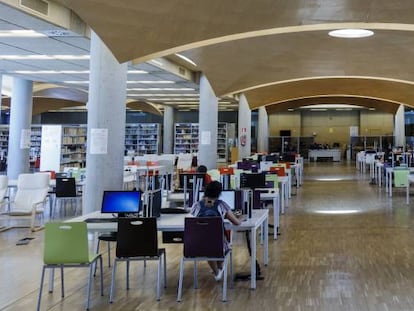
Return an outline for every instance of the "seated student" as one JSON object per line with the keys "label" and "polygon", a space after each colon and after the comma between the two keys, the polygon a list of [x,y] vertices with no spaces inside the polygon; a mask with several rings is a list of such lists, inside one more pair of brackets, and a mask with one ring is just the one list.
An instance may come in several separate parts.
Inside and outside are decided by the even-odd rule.
{"label": "seated student", "polygon": [[[207,186],[204,193],[204,197],[200,201],[193,204],[191,212],[192,215],[198,217],[220,216],[223,220],[227,218],[229,221],[235,225],[240,225],[241,223],[239,219],[233,214],[230,207],[223,201],[218,199],[222,191],[222,186],[220,182],[216,181],[211,181]],[[222,268],[223,262],[219,261],[207,261],[212,270],[217,281],[221,280],[223,275],[223,270]],[[224,243],[223,247],[225,252],[231,247],[225,235],[224,237]]]}
{"label": "seated student", "polygon": [[206,174],[204,180],[204,186],[206,186],[212,181],[211,177],[207,172],[207,167],[203,165],[199,165],[201,166],[198,166],[196,172],[199,173],[204,173]]}

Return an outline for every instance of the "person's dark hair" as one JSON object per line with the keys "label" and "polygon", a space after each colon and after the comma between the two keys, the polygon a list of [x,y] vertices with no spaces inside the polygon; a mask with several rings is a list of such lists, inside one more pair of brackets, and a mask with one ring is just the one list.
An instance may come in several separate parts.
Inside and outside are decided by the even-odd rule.
{"label": "person's dark hair", "polygon": [[216,199],[219,197],[222,191],[222,185],[220,182],[216,181],[211,181],[206,187],[204,195],[209,198]]}
{"label": "person's dark hair", "polygon": [[207,171],[207,167],[205,165],[201,165],[197,167],[197,173],[206,173]]}

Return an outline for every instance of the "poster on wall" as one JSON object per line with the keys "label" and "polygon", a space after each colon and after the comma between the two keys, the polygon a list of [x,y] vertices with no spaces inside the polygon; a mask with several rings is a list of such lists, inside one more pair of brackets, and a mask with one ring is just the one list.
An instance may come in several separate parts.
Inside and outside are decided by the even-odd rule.
{"label": "poster on wall", "polygon": [[107,154],[108,142],[108,129],[102,128],[92,128],[91,131],[90,153],[91,154]]}
{"label": "poster on wall", "polygon": [[23,129],[21,130],[20,145],[20,149],[26,149],[30,148],[31,144],[31,129]]}
{"label": "poster on wall", "polygon": [[350,137],[355,137],[359,136],[359,127],[357,126],[350,126]]}
{"label": "poster on wall", "polygon": [[53,171],[58,172],[60,171],[61,149],[61,145],[62,125],[42,125],[41,142],[41,147],[40,170],[43,171]]}
{"label": "poster on wall", "polygon": [[211,132],[209,131],[202,131],[201,134],[201,144],[204,145],[210,145],[211,143]]}

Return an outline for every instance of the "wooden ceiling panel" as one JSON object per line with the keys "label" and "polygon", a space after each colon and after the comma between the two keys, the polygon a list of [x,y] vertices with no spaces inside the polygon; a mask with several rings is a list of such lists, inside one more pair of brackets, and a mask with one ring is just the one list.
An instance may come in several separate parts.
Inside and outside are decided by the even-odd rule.
{"label": "wooden ceiling panel", "polygon": [[324,105],[352,105],[362,107],[366,109],[372,109],[376,111],[390,113],[394,115],[399,107],[399,104],[382,100],[360,97],[340,96],[336,97],[328,96],[324,96],[322,97],[317,97],[303,98],[275,104],[266,106],[266,109],[269,114],[274,113],[283,112],[300,109],[302,107],[306,106],[319,105],[323,104]]}
{"label": "wooden ceiling panel", "polygon": [[414,108],[414,86],[413,84],[387,80],[382,80],[366,78],[342,78],[338,77],[336,78],[314,79],[295,81],[271,85],[245,92],[248,101],[251,108],[254,109],[261,106],[286,102],[302,98],[327,96],[336,97],[340,96],[359,97],[371,98],[381,100],[385,102],[391,102],[399,104],[404,104]]}
{"label": "wooden ceiling panel", "polygon": [[364,1],[342,0],[309,0],[305,1],[299,0],[280,1],[268,0],[247,1],[243,0],[226,1],[216,0],[203,1],[181,0],[160,1],[144,0],[121,0],[117,1],[107,0],[65,0],[66,5],[75,11],[102,39],[120,62],[123,62],[137,58],[145,59],[150,57],[161,56],[188,49],[203,44],[202,41],[248,32],[281,27],[336,22],[358,22],[371,23],[375,22],[390,23],[412,23],[412,13],[414,9],[414,2],[410,0],[402,0],[389,2],[380,0]]}

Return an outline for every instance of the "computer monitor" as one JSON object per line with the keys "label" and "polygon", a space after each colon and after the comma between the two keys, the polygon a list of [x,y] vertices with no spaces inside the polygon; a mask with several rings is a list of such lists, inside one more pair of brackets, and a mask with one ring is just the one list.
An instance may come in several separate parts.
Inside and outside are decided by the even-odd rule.
{"label": "computer monitor", "polygon": [[249,188],[254,189],[259,188],[263,188],[266,186],[265,179],[265,174],[263,173],[242,173],[240,176],[240,187],[243,188]]}
{"label": "computer monitor", "polygon": [[[230,206],[231,210],[241,209],[242,208],[241,195],[241,191],[229,190],[222,190],[221,195],[220,194],[219,199],[225,202]],[[202,199],[204,195],[204,191],[200,191],[199,194],[199,199]]]}
{"label": "computer monitor", "polygon": [[137,214],[141,211],[141,191],[125,191],[121,190],[119,191],[104,191],[101,210],[102,213],[109,213],[118,214],[118,217],[123,217],[130,213]]}
{"label": "computer monitor", "polygon": [[279,155],[273,154],[269,154],[271,155],[266,155],[265,157],[265,161],[270,161],[274,163],[277,163],[279,159]]}

